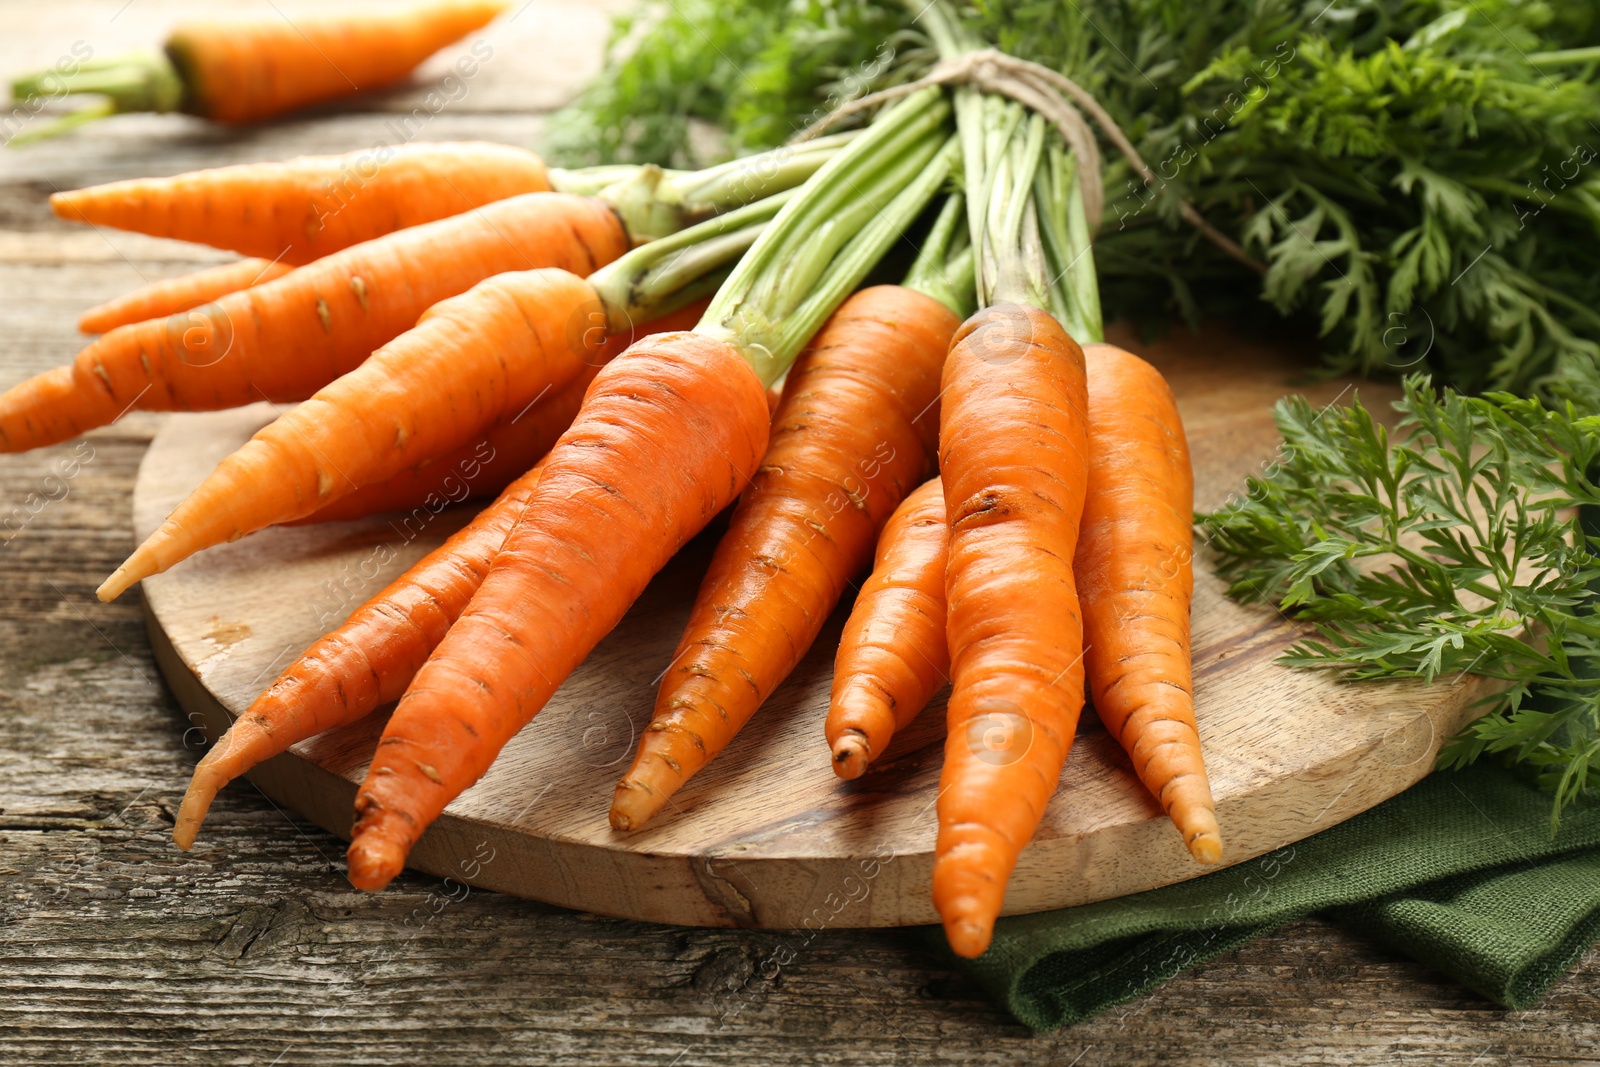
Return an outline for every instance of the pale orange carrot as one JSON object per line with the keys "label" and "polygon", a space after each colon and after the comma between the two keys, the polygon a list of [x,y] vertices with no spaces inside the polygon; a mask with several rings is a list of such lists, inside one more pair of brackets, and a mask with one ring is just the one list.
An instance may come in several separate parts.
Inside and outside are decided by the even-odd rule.
{"label": "pale orange carrot", "polygon": [[306,156],[279,162],[241,164],[158,178],[140,178],[56,193],[49,198],[53,211],[64,219],[204,244],[282,263],[300,265],[394,231],[431,222],[517,195],[550,190],[547,168],[536,154],[513,146],[481,142],[388,145],[334,156]]}

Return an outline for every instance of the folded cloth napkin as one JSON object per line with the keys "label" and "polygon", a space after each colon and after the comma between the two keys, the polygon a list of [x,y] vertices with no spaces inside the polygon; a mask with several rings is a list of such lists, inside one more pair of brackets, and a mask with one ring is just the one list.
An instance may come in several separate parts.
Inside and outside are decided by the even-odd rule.
{"label": "folded cloth napkin", "polygon": [[[1147,991],[1178,973],[1298,917],[1316,913],[1405,953],[1511,1009],[1535,1002],[1600,936],[1600,804],[1579,802],[1564,813],[1558,835],[1549,834],[1552,797],[1513,773],[1486,761],[1465,770],[1439,772],[1366,813],[1274,853],[1186,882],[1122,898],[999,921],[991,947],[980,959],[960,962],[1023,1023],[1041,1031],[1073,1023]],[[942,930],[929,933],[943,946]]]}

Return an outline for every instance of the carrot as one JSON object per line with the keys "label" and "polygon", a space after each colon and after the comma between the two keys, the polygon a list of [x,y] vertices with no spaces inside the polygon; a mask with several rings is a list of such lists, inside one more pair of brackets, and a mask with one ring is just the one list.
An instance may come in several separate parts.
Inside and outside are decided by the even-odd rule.
{"label": "carrot", "polygon": [[204,244],[298,266],[359,243],[525,193],[550,190],[548,171],[539,157],[522,148],[482,142],[463,143],[386,145],[342,155],[301,157],[282,162],[244,164],[157,178],[134,179],[52,194],[50,206],[63,219]]}
{"label": "carrot", "polygon": [[712,559],[670,668],[662,680],[650,726],[642,734],[633,764],[617,785],[609,818],[614,828],[626,830],[642,827],[690,777],[718,754],[806,653],[850,578],[869,562],[879,529],[931,466],[936,448],[939,371],[959,318],[938,300],[911,289],[886,284],[864,290],[846,300],[793,366],[776,414],[770,446]]}
{"label": "carrot", "polygon": [[291,526],[355,520],[387,512],[433,512],[453,503],[496,494],[549,451],[575,417],[596,367],[527,408],[523,415],[498,424],[473,441],[453,449],[421,465],[404,470],[338,498],[306,516],[282,523]]}
{"label": "carrot", "polygon": [[602,363],[607,336],[582,329],[588,309],[600,303],[594,288],[581,278],[561,269],[501,273],[428,309],[413,328],[378,350],[365,362],[257,432],[249,442],[221,462],[103,584],[98,595],[109,601],[139,579],[161,572],[203,548],[233,540],[270,525],[304,517],[343,496],[471,443],[485,428],[516,416],[548,391],[569,384],[589,362]]}
{"label": "carrot", "polygon": [[1054,792],[1084,702],[1083,627],[1073,569],[1087,478],[1086,391],[1083,351],[1049,314],[1024,304],[999,304],[980,311],[961,326],[945,366],[940,435],[941,468],[950,528],[946,584],[952,680],[945,761],[939,798],[933,898],[956,954],[975,957],[987,947],[1010,873]]}
{"label": "carrot", "polygon": [[946,681],[949,663],[946,630],[945,578],[949,535],[941,482],[936,476],[909,495],[890,518],[879,539],[873,571],[861,587],[839,643],[825,731],[836,775],[847,780],[862,776],[871,760],[882,755],[896,731],[908,725]]}
{"label": "carrot", "polygon": [[543,705],[594,645],[614,626],[658,569],[738,493],[759,464],[769,434],[764,384],[733,346],[695,333],[674,333],[641,340],[598,373],[579,416],[548,457],[539,485],[476,595],[415,678],[390,719],[356,799],[357,818],[349,851],[350,879],[360,889],[379,890],[399,872],[412,845],[445,806],[484,773],[499,750]]}
{"label": "carrot", "polygon": [[444,808],[487,770],[503,745],[536,714],[678,548],[732,501],[759,464],[770,434],[765,390],[784,374],[803,346],[945,182],[957,148],[943,127],[950,111],[935,87],[924,87],[879,114],[868,128],[822,166],[777,215],[726,278],[694,332],[666,334],[638,342],[597,374],[576,421],[551,452],[539,487],[473,601],[420,672],[392,715],[356,799],[356,819],[348,855],[351,882],[360,889],[379,890],[401,870],[412,845]]}
{"label": "carrot", "polygon": [[197,22],[177,27],[167,39],[166,50],[188,89],[184,110],[207,118],[232,123],[256,122],[311,104],[388,86],[405,78],[422,60],[491,21],[507,7],[501,0],[434,0],[402,7],[387,4],[382,12],[307,17]]}
{"label": "carrot", "polygon": [[329,256],[273,281],[221,297],[211,304],[164,319],[121,326],[88,345],[71,365],[42,374],[0,395],[0,451],[15,452],[55,443],[109,422],[131,406],[155,410],[209,410],[265,400],[301,401],[366,359],[371,352],[411,328],[426,309],[498,273],[541,266],[567,268],[583,276],[625,252],[628,240],[613,211],[598,199],[540,192],[497,202],[466,214],[403,230]]}
{"label": "carrot", "polygon": [[1202,755],[1193,705],[1189,625],[1193,581],[1192,524],[1193,504],[1192,469],[1179,411],[1163,376],[1142,359],[1108,344],[1090,344],[1084,349],[1087,366],[1089,465],[1082,533],[1074,563],[1084,613],[1085,661],[1091,699],[1102,722],[1128,752],[1139,777],[1175,823],[1195,860],[1212,864],[1221,858],[1222,844]]}
{"label": "carrot", "polygon": [[[69,71],[52,70],[14,80],[13,98],[89,94],[105,98],[27,136],[34,141],[116,113],[180,111],[227,123],[258,122],[307,106],[389,86],[405,78],[422,60],[493,20],[507,6],[499,0],[429,0],[404,6],[386,4],[381,11],[286,16],[281,11],[265,17],[197,21],[180,25],[168,36],[163,52],[103,58],[91,56],[73,64]],[[493,52],[475,46],[454,65],[459,76],[470,77]]]}
{"label": "carrot", "polygon": [[85,334],[102,334],[121,326],[156,318],[163,318],[204,305],[222,296],[282,277],[293,269],[288,265],[252,258],[208,268],[180,277],[148,284],[124,296],[89,309],[80,316],[78,329]]}
{"label": "carrot", "polygon": [[[513,418],[492,428],[480,438],[422,465],[361,488],[288,525],[298,525],[357,519],[388,511],[437,510],[447,503],[495,493],[543,457],[571,424],[602,360],[627,347],[630,335],[612,335],[593,360],[569,384],[554,390]],[[704,299],[640,327],[638,337],[691,328],[706,309]]]}
{"label": "carrot", "polygon": [[540,479],[540,468],[536,467],[512,483],[490,507],[359,608],[342,625],[316,642],[250,705],[200,761],[180,807],[172,835],[180,848],[189,849],[219,789],[265,760],[318,733],[359,720],[383,704],[397,699],[471,598]]}

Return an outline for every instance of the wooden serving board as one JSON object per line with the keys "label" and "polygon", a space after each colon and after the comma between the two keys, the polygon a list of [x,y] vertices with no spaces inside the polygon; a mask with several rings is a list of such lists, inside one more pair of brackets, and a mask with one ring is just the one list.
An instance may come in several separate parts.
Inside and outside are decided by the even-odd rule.
{"label": "wooden serving board", "polygon": [[[669,923],[779,928],[934,923],[929,888],[943,732],[942,694],[864,778],[847,784],[833,776],[822,735],[833,652],[848,604],[835,613],[803,664],[720,758],[687,784],[664,815],[640,833],[618,834],[606,822],[614,782],[627,764],[721,528],[715,526],[681,553],[538,717],[508,745],[485,778],[451,805],[413,850],[412,867],[474,885],[598,913]],[[1472,677],[1439,684],[1345,684],[1274,662],[1305,631],[1269,607],[1242,607],[1230,601],[1201,551],[1193,619],[1197,714],[1229,862],[1238,862],[1302,839],[1398,793],[1427,773],[1440,744],[1462,726],[1481,683]],[[193,725],[213,740],[297,654],[465,521],[471,507],[404,522],[394,517],[303,528],[275,528],[206,552],[142,585],[157,660]],[[1009,884],[1006,913],[1027,913],[1142,891],[1205,873],[1134,776],[1122,750],[1087,714],[1056,796]],[[1180,400],[1196,467],[1198,508],[1215,508],[1272,460],[1278,445],[1269,405],[1292,387],[1292,363],[1268,348],[1185,334],[1144,351],[1168,375]],[[258,768],[251,778],[269,797],[347,838],[355,794],[387,712],[306,742]],[[173,417],[149,448],[134,492],[134,526],[140,540],[224,456],[272,416],[272,408]],[[1350,387],[1336,381],[1305,387],[1314,402],[1329,403]],[[1393,392],[1364,385],[1367,403],[1385,407]]]}

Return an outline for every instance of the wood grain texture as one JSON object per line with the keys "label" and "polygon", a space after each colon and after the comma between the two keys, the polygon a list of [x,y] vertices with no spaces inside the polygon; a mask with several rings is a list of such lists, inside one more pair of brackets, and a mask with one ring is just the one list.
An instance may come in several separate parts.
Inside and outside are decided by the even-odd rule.
{"label": "wood grain texture", "polygon": [[[1006,1064],[1093,1067],[1226,1064],[1514,1066],[1594,1064],[1600,1041],[1600,947],[1533,1010],[1508,1014],[1422,967],[1315,920],[1299,921],[1179,977],[1143,999],[1066,1031],[1035,1037],[1007,1018],[945,961],[922,952],[910,930],[825,930],[777,974],[759,967],[786,938],[781,932],[682,928],[595,917],[494,893],[449,891],[439,880],[409,872],[377,898],[351,893],[343,879],[338,840],[245,787],[224,791],[193,854],[170,845],[173,811],[197,754],[182,743],[187,722],[154,663],[137,596],[101,606],[92,590],[133,547],[129,516],[134,472],[162,417],[136,415],[86,438],[96,451],[63,493],[0,536],[0,1061],[9,1064],[247,1064],[440,1063],[581,1065]],[[81,233],[49,216],[48,190],[214,162],[347,148],[379,133],[376,115],[332,116],[216,136],[180,118],[123,119],[88,136],[0,156],[0,250],[25,237],[67,242]],[[80,310],[150,279],[192,269],[194,252],[155,241],[120,257],[0,259],[0,388],[69,359],[81,342],[73,325]],[[0,14],[0,47],[37,65],[111,20],[123,0],[55,1],[48,5],[6,4]],[[0,515],[27,504],[77,445],[0,458]],[[487,136],[525,144],[538,129],[538,116],[473,113],[470,102],[437,115],[426,137]],[[177,7],[168,0],[137,0],[118,19],[161,23]],[[518,57],[531,78],[549,57],[535,46]]]}
{"label": "wood grain texture", "polygon": [[[676,558],[531,724],[507,745],[485,778],[448,807],[411,854],[415,869],[564,906],[647,921],[785,929],[823,921],[846,928],[936,923],[929,891],[944,737],[944,694],[940,694],[863,778],[847,784],[832,774],[823,735],[843,603],[801,664],[723,754],[676,795],[670,808],[639,833],[618,833],[605,820],[612,790],[652,713],[657,680],[670,661],[720,528],[715,526]],[[1196,714],[1230,863],[1244,861],[1315,833],[1394,795],[1426,774],[1440,745],[1466,721],[1483,685],[1474,675],[1424,685],[1351,685],[1277,664],[1280,653],[1312,632],[1266,606],[1244,607],[1228,599],[1202,553],[1193,612]],[[358,522],[269,530],[195,556],[142,586],[158,662],[184,707],[213,741],[298,654],[466,520],[472,505],[436,516],[425,509]],[[1203,874],[1115,741],[1092,718],[1075,743],[1059,788],[1007,888],[1006,914],[1020,914],[1125,895]],[[1196,459],[1197,507],[1214,508],[1272,460],[1278,443],[1269,405],[1287,390],[1297,361],[1282,353],[1217,334],[1157,345],[1146,354],[1172,378]],[[340,835],[348,835],[353,803],[385,719],[386,708],[361,722],[310,740],[253,773],[253,781],[272,799]],[[189,415],[169,421],[148,452],[133,494],[135,538],[142,540],[223,459],[275,415],[266,404],[242,410]],[[1327,404],[1354,386],[1337,380],[1308,388],[1313,403]]]}

